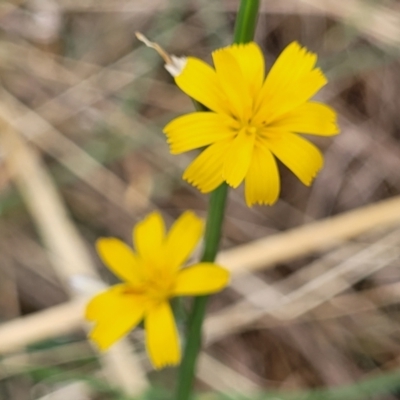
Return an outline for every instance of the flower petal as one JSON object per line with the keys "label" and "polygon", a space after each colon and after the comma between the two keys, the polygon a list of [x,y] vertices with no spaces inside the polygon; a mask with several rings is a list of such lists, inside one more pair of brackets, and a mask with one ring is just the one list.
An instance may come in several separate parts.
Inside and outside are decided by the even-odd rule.
{"label": "flower petal", "polygon": [[290,132],[303,133],[325,136],[331,136],[339,133],[339,128],[336,122],[336,112],[330,107],[324,104],[313,102],[307,102],[286,114],[282,116],[277,120],[273,121],[268,128],[268,131],[273,130]]}
{"label": "flower petal", "polygon": [[233,140],[225,140],[212,144],[199,155],[188,167],[184,173],[183,179],[199,189],[203,193],[207,193],[215,189],[224,182],[222,174],[223,163],[226,152]]}
{"label": "flower petal", "polygon": [[255,204],[266,204],[271,205],[275,203],[279,195],[280,189],[280,180],[279,173],[276,161],[268,147],[261,141],[255,145],[250,166],[245,179],[245,192],[246,204],[250,207]]}
{"label": "flower petal", "polygon": [[91,321],[98,321],[102,319],[106,319],[113,315],[115,309],[118,309],[118,305],[126,300],[124,294],[129,286],[126,284],[118,284],[111,287],[106,290],[101,292],[93,297],[89,302],[86,307],[85,318]]}
{"label": "flower petal", "polygon": [[219,113],[223,113],[229,115],[229,110],[227,106],[227,100],[225,95],[221,89],[218,80],[217,75],[214,69],[204,62],[196,58],[188,57],[187,62],[181,74],[175,77],[175,81],[179,88],[188,95],[202,104],[211,110]]}
{"label": "flower petal", "polygon": [[159,212],[154,212],[148,215],[147,215],[145,219],[135,225],[133,232],[133,240],[137,252],[143,260],[157,263],[163,256],[161,249],[164,244],[165,236],[165,227],[163,219]]}
{"label": "flower petal", "polygon": [[226,269],[213,263],[200,263],[190,267],[182,269],[177,276],[176,283],[173,293],[174,296],[194,296],[210,294],[222,290],[228,283],[230,274]]}
{"label": "flower petal", "polygon": [[306,48],[300,46],[296,41],[287,46],[278,58],[272,67],[265,81],[260,93],[258,110],[254,120],[256,124],[266,121],[267,124],[278,117],[294,109],[308,100],[320,89],[327,83],[325,76],[319,68],[314,68],[317,58],[314,53],[308,52]]}
{"label": "flower petal", "polygon": [[204,230],[204,222],[191,211],[186,211],[175,221],[167,235],[165,247],[166,251],[166,255],[165,257],[170,267],[175,270],[184,264],[200,240]]}
{"label": "flower petal", "polygon": [[241,120],[250,118],[252,110],[252,100],[250,94],[250,90],[246,83],[240,66],[230,50],[230,46],[214,51],[212,54],[213,60],[220,85],[225,94],[230,105],[231,114]]}
{"label": "flower petal", "polygon": [[196,112],[176,118],[164,127],[164,132],[168,138],[168,142],[170,146],[170,150],[172,154],[177,154],[205,146],[209,145],[218,141],[228,139],[233,137],[234,133],[230,127],[234,121],[227,116],[211,112]]}
{"label": "flower petal", "polygon": [[254,147],[255,138],[255,134],[249,134],[244,130],[242,130],[233,141],[226,153],[223,168],[223,176],[228,184],[234,188],[238,187],[243,180],[248,171],[250,165]]}
{"label": "flower petal", "polygon": [[97,252],[104,263],[114,274],[124,281],[130,282],[134,284],[137,283],[141,276],[140,260],[139,259],[130,247],[120,240],[115,238],[101,238],[97,240],[96,245]]}
{"label": "flower petal", "polygon": [[97,322],[95,326],[89,334],[90,339],[94,341],[101,350],[105,350],[135,327],[143,318],[145,310],[142,296],[131,295],[126,293],[127,285],[117,285],[97,295],[88,304],[86,310],[86,319]]}
{"label": "flower petal", "polygon": [[265,66],[264,57],[260,48],[254,41],[246,44],[234,44],[228,47],[227,49],[235,58],[241,69],[245,81],[250,90],[250,93],[253,98],[257,95],[261,88],[264,80]]}
{"label": "flower petal", "polygon": [[286,165],[305,185],[309,186],[316,175],[323,165],[323,158],[319,150],[311,143],[298,135],[291,133],[283,133],[278,138],[268,139],[268,146],[272,153]]}
{"label": "flower petal", "polygon": [[171,308],[168,302],[164,302],[153,308],[148,314],[145,319],[146,341],[147,350],[151,361],[154,367],[158,369],[170,365],[175,365],[179,363],[181,356],[178,333]]}

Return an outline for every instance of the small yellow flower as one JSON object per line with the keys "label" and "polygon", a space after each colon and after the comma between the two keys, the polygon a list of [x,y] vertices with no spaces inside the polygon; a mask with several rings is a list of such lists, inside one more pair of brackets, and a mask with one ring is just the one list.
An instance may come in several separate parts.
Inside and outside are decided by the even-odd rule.
{"label": "small yellow flower", "polygon": [[203,230],[203,222],[194,213],[187,211],[175,222],[166,235],[163,217],[155,211],[134,227],[133,236],[136,252],[119,239],[113,238],[102,238],[97,241],[97,250],[104,263],[124,282],[116,285],[94,297],[87,306],[85,318],[96,323],[89,337],[104,351],[135,327],[144,319],[144,325],[146,332],[146,349],[155,368],[178,364],[181,358],[178,334],[170,304],[169,299],[176,296],[186,296],[210,294],[219,291],[227,285],[229,277],[228,271],[214,263],[199,263],[186,268],[181,268],[200,240]]}
{"label": "small yellow flower", "polygon": [[176,154],[203,147],[208,146],[186,169],[183,178],[204,193],[212,191],[224,181],[235,188],[245,181],[246,204],[272,204],[277,200],[280,190],[280,180],[275,157],[288,167],[305,185],[309,185],[323,165],[323,158],[318,148],[297,134],[302,133],[324,136],[330,136],[339,133],[335,111],[326,105],[309,100],[328,82],[321,70],[315,67],[317,56],[294,42],[285,48],[265,78],[263,53],[255,42],[233,45],[214,51],[212,55],[215,69],[198,59],[190,57],[165,67],[174,75],[177,85],[187,94],[208,108],[211,112],[196,112],[179,117],[169,123],[164,129],[172,153]]}

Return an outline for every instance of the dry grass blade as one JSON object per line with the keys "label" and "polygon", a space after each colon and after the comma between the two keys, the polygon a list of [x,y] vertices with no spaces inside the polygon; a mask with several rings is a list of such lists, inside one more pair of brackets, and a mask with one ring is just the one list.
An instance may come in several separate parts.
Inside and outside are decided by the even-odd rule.
{"label": "dry grass blade", "polygon": [[64,304],[50,308],[28,316],[23,317],[4,323],[0,327],[0,353],[4,354],[10,352],[20,349],[32,343],[39,342],[49,338],[60,336],[78,329],[82,327],[83,322],[82,317],[86,301],[82,299],[76,299]]}
{"label": "dry grass blade", "polygon": [[[95,268],[78,232],[68,217],[65,207],[45,169],[42,165],[35,151],[31,149],[11,126],[3,121],[3,127],[0,137],[0,142],[6,153],[6,164],[25,201],[49,251],[49,256],[58,275],[66,288],[74,298],[82,294],[72,285],[78,277],[98,279]],[[117,347],[103,356],[104,366],[107,370],[107,376],[129,394],[138,394],[146,387],[146,379],[134,356],[129,354],[129,345],[122,341]]]}
{"label": "dry grass blade", "polygon": [[[11,95],[2,89],[1,94],[3,101],[3,105],[0,109],[0,115],[18,131],[31,138],[31,141],[48,153],[55,157],[58,161],[91,187],[106,197],[111,203],[128,212],[124,201],[126,190],[126,186],[122,180],[105,168],[78,146],[66,137],[45,119],[35,112],[24,105]],[[135,196],[141,198],[143,194],[135,192]],[[103,190],[104,186],[108,187],[107,191]],[[142,203],[148,203],[143,198]]]}
{"label": "dry grass blade", "polygon": [[308,224],[298,228],[249,243],[221,253],[218,257],[218,262],[227,266],[233,273],[247,272],[272,267],[279,262],[296,258],[337,245],[368,230],[381,226],[397,226],[400,222],[400,196],[390,199],[327,219]]}
{"label": "dry grass blade", "polygon": [[215,358],[210,356],[205,353],[202,353],[199,358],[199,363],[197,377],[215,390],[222,392],[231,392],[240,393],[248,396],[257,393],[260,389],[258,385],[249,379],[223,364]]}
{"label": "dry grass blade", "polygon": [[[211,316],[208,320],[206,326],[209,341],[213,341],[225,335],[242,329],[267,315],[279,320],[292,320],[300,317],[314,308],[329,301],[339,294],[350,288],[356,283],[396,261],[399,257],[400,231],[396,230],[384,236],[376,242],[359,250],[354,251],[340,263],[327,269],[325,264],[330,265],[322,258],[311,265],[302,269],[285,280],[271,286],[264,283],[264,288],[256,288],[252,284],[253,290],[245,295],[243,300]],[[354,303],[359,305],[359,309],[365,309],[367,303],[367,309],[371,309],[372,304],[362,300]],[[342,309],[335,315],[345,315],[346,311]],[[347,308],[347,313],[357,310],[357,305],[355,309]],[[298,282],[306,282],[296,287],[292,287]],[[339,306],[341,302],[334,302],[331,307],[335,304]],[[314,278],[308,277],[314,274]],[[310,274],[309,269],[314,271]],[[398,295],[396,301],[400,300]],[[325,267],[325,271],[320,268]]]}

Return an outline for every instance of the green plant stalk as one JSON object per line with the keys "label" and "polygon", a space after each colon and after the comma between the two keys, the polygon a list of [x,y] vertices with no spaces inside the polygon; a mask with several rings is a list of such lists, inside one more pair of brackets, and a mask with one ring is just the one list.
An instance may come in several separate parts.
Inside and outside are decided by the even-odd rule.
{"label": "green plant stalk", "polygon": [[259,0],[241,0],[241,1],[235,24],[234,39],[234,43],[239,44],[247,43],[253,40],[258,16],[259,6]]}
{"label": "green plant stalk", "polygon": [[[195,374],[196,361],[201,347],[201,330],[205,315],[208,298],[210,296],[199,296],[194,299],[192,308],[188,322],[187,341],[182,362],[180,368],[178,377],[177,400],[186,400],[190,398]],[[205,246],[202,259],[203,262],[213,262],[217,254],[221,237],[221,230],[224,216],[224,212],[228,191],[228,186],[224,183],[211,193],[210,200],[209,209],[204,240]]]}
{"label": "green plant stalk", "polygon": [[[189,400],[191,396],[195,374],[196,362],[201,346],[201,335],[202,327],[206,311],[207,302],[209,296],[199,296],[194,299],[192,308],[188,323],[187,340],[181,365],[179,370],[176,400]],[[203,262],[212,262],[215,260],[219,247],[221,236],[221,230],[223,221],[228,190],[226,183],[224,183],[211,193],[206,229],[204,240],[205,246],[202,259]],[[241,0],[240,6],[236,22],[234,36],[234,43],[247,43],[253,39],[258,15],[259,4],[259,0]]]}

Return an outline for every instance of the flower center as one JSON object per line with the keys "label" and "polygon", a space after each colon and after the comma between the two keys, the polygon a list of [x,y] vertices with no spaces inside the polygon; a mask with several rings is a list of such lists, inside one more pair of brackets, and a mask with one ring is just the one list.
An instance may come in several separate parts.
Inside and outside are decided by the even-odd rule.
{"label": "flower center", "polygon": [[139,286],[130,286],[126,291],[127,294],[138,295],[144,296],[146,302],[153,305],[161,303],[168,300],[171,296],[175,282],[175,275],[170,273],[168,271],[155,269],[151,268],[151,274],[145,278]]}
{"label": "flower center", "polygon": [[232,128],[236,131],[237,135],[244,134],[248,137],[255,137],[255,139],[260,138],[266,138],[269,134],[268,129],[268,125],[266,121],[262,121],[256,122],[249,118],[250,119],[244,120],[236,120],[236,121]]}
{"label": "flower center", "polygon": [[234,129],[235,130],[237,135],[244,135],[249,138],[259,135],[261,130],[260,127],[256,126],[250,121],[240,123],[240,121]]}
{"label": "flower center", "polygon": [[149,298],[156,303],[166,301],[171,295],[174,283],[173,279],[170,277],[154,276],[146,282],[146,293]]}
{"label": "flower center", "polygon": [[244,128],[247,135],[250,136],[256,135],[258,130],[255,126],[247,126]]}

